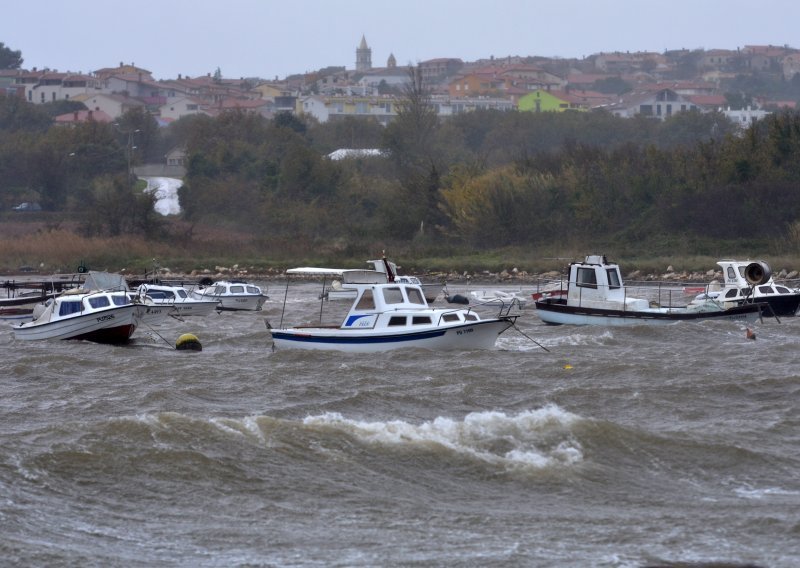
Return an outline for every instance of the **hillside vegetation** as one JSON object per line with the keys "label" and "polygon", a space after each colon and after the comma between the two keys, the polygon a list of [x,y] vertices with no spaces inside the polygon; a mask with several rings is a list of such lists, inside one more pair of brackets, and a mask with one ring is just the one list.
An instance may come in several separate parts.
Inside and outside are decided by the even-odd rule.
{"label": "hillside vegetation", "polygon": [[[528,113],[480,111],[441,121],[427,103],[424,91],[412,84],[394,122],[384,128],[368,118],[319,123],[283,113],[272,120],[238,111],[184,118],[161,130],[147,114],[132,111],[114,125],[91,122],[70,128],[51,126],[47,108],[0,96],[0,265],[6,273],[25,265],[49,271],[71,269],[80,262],[112,269],[159,264],[182,270],[237,264],[258,270],[310,263],[363,265],[363,261],[385,250],[408,270],[518,269],[532,271],[561,267],[563,259],[601,251],[622,262],[685,264],[687,270],[710,269],[709,260],[729,256],[773,257],[792,265],[800,254],[800,114],[785,112],[773,115],[740,132],[721,114],[680,113],[666,120],[622,119],[603,112]],[[129,175],[129,165],[158,161],[174,146],[186,147],[189,164],[180,197],[183,212],[180,218],[163,218],[153,211],[153,201]],[[381,148],[384,155],[331,161],[326,154],[340,148]],[[14,212],[10,208],[24,201],[41,203],[43,212]]]}

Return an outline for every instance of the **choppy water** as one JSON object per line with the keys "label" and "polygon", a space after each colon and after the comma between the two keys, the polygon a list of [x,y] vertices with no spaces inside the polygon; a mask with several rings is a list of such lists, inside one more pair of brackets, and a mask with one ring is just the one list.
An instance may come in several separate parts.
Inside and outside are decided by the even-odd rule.
{"label": "choppy water", "polygon": [[[6,325],[1,331],[3,382],[0,410],[0,564],[27,566],[637,566],[725,562],[780,567],[800,566],[800,372],[797,368],[800,318],[767,321],[756,327],[757,341],[747,340],[741,323],[720,322],[628,329],[546,327],[528,307],[518,327],[550,352],[513,330],[500,338],[497,351],[450,353],[411,351],[374,355],[271,351],[263,319],[280,321],[283,291],[274,285],[264,313],[232,313],[168,322],[121,348],[81,342],[18,343]],[[319,310],[315,287],[293,288],[285,318],[312,318]],[[201,353],[171,350],[177,336],[188,331],[199,336],[204,348]]]}

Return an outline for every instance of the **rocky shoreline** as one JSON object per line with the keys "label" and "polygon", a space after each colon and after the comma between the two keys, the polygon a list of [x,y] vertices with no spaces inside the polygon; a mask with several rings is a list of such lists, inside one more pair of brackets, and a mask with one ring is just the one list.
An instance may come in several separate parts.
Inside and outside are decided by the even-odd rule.
{"label": "rocky shoreline", "polygon": [[[536,285],[565,279],[567,273],[554,270],[538,273],[533,273],[513,268],[497,272],[487,270],[479,271],[432,271],[412,274],[425,283],[499,285]],[[152,272],[141,274],[122,269],[118,272],[130,280],[148,281],[154,278],[172,281],[179,281],[185,284],[198,283],[202,279],[220,280],[231,279],[271,282],[285,280],[285,270],[278,268],[262,270],[235,265],[193,270],[189,272],[173,271],[167,267],[161,267]],[[669,265],[663,273],[646,273],[640,270],[634,270],[624,275],[625,283],[631,285],[637,283],[674,282],[684,285],[691,284],[704,285],[715,281],[724,282],[722,271],[713,269],[703,272],[676,271]],[[800,287],[800,271],[783,269],[773,273],[773,278],[791,287]],[[18,274],[0,275],[3,280],[22,281],[54,277],[52,273],[45,274],[35,270],[28,270]],[[310,281],[321,281],[321,277],[305,276],[300,278]]]}
{"label": "rocky shoreline", "polygon": [[[549,271],[541,273],[531,273],[514,268],[498,272],[485,271],[461,272],[430,272],[413,274],[425,282],[495,284],[507,285],[522,284],[532,284],[556,281],[565,278],[566,274],[558,271]],[[269,269],[265,271],[258,271],[234,265],[230,267],[217,266],[213,269],[194,270],[188,273],[174,273],[168,268],[158,268],[158,277],[167,280],[198,280],[208,278],[213,280],[234,279],[261,281],[272,281],[283,280],[287,277],[282,269]],[[709,270],[705,272],[677,272],[670,266],[662,273],[646,273],[636,270],[625,275],[625,282],[629,284],[640,282],[677,282],[683,284],[695,283],[704,285],[714,281],[722,283],[724,279],[721,270]],[[789,281],[800,280],[800,271],[784,269],[772,275],[776,281]],[[301,278],[311,281],[318,281],[322,278],[306,276]],[[148,274],[143,277],[152,278],[154,274]],[[125,274],[129,277],[136,276]]]}

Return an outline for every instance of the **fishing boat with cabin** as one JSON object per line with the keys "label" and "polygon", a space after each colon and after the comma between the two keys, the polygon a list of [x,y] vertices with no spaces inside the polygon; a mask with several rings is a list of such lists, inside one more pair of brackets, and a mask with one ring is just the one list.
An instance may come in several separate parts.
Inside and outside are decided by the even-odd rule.
{"label": "fishing boat with cabin", "polygon": [[540,299],[535,302],[538,317],[546,324],[597,325],[613,326],[656,325],[685,321],[726,320],[753,322],[760,319],[763,307],[759,302],[726,307],[711,297],[692,301],[684,305],[674,305],[671,291],[652,286],[653,298],[633,297],[623,283],[619,267],[616,263],[610,263],[604,255],[588,255],[583,261],[570,263],[569,275],[564,292]]}

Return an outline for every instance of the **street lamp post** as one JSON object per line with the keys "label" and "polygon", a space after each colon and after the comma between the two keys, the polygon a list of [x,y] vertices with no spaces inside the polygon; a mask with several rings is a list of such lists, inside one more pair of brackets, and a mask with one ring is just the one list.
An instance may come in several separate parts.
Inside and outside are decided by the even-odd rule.
{"label": "street lamp post", "polygon": [[118,123],[112,123],[117,131],[122,134],[127,134],[126,156],[127,158],[127,173],[129,186],[131,184],[132,170],[132,152],[137,147],[133,145],[134,138],[134,134],[139,133],[140,129],[124,130],[120,128]]}

